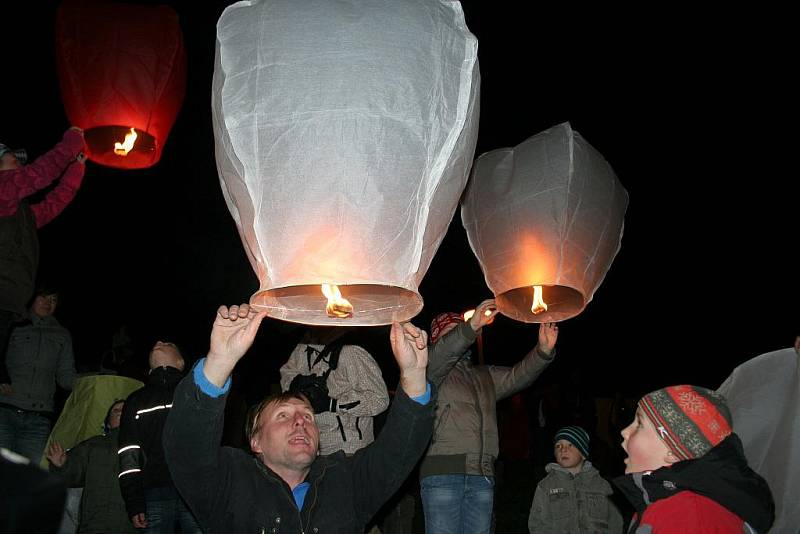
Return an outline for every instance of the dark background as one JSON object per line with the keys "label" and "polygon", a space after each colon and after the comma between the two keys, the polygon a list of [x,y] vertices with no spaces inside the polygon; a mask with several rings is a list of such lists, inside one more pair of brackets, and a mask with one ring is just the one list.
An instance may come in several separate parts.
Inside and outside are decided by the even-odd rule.
{"label": "dark background", "polygon": [[[476,154],[517,143],[555,124],[566,121],[607,158],[630,195],[621,250],[587,310],[560,325],[559,358],[541,379],[543,383],[581,378],[594,395],[639,394],[664,385],[689,382],[715,388],[737,364],[762,353],[791,345],[800,331],[798,316],[795,104],[797,95],[787,13],[746,11],[700,12],[670,5],[670,11],[548,11],[535,3],[463,1],[467,25],[478,38],[482,80],[480,132]],[[189,84],[184,104],[159,164],[148,170],[120,171],[89,163],[81,191],[64,213],[41,231],[42,275],[63,288],[57,317],[72,331],[79,370],[97,369],[115,331],[127,324],[142,366],[149,346],[158,338],[177,341],[191,360],[203,356],[216,306],[247,300],[258,285],[220,191],[213,153],[210,101],[216,21],[227,2],[167,2],[179,12],[189,59]],[[1,142],[40,155],[58,141],[68,125],[60,98],[54,60],[53,31],[57,1],[9,3],[4,9]],[[490,295],[457,213],[420,289],[426,308],[413,322],[427,328],[433,315],[446,310],[464,311]],[[269,320],[242,366],[252,390],[260,390],[273,381],[300,333],[299,326]],[[537,327],[500,317],[483,335],[488,363],[513,364],[535,343]],[[364,340],[392,380],[392,365],[385,327],[367,330]]]}

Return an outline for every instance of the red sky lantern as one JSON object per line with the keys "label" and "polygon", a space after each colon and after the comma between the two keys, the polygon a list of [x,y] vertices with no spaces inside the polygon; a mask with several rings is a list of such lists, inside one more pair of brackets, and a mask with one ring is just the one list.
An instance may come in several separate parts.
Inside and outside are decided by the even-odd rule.
{"label": "red sky lantern", "polygon": [[186,84],[186,55],[177,14],[167,6],[144,6],[127,4],[90,2],[77,0],[64,2],[59,9],[56,25],[56,52],[61,91],[66,113],[71,123],[84,129],[89,158],[97,163],[118,168],[133,169],[150,167],[159,161],[165,143],[183,101]]}

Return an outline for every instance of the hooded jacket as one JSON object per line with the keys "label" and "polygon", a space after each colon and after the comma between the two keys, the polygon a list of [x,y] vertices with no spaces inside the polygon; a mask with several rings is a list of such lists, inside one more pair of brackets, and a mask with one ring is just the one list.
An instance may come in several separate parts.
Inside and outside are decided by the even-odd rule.
{"label": "hooded jacket", "polygon": [[734,432],[702,457],[678,462],[651,472],[627,474],[612,481],[619,487],[635,508],[636,513],[628,532],[639,534],[664,532],[675,533],[766,533],[773,523],[775,509],[771,492],[765,480],[748,466],[739,437]]}
{"label": "hooded jacket", "polygon": [[622,517],[610,498],[613,492],[609,482],[604,479],[596,468],[587,460],[583,464],[579,473],[575,474],[555,463],[548,464],[545,469],[548,474],[537,486],[528,521],[528,526],[530,534],[582,534],[609,533],[618,534],[622,532]]}

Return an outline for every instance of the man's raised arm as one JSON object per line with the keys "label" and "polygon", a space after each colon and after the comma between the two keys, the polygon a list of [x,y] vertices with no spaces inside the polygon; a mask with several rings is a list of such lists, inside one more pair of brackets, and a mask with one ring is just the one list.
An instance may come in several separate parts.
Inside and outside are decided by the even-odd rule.
{"label": "man's raised arm", "polygon": [[236,364],[244,355],[252,345],[261,322],[266,316],[266,312],[257,312],[247,304],[228,307],[223,306],[219,307],[212,329],[209,352],[204,364],[203,372],[208,381],[221,388],[225,385]]}
{"label": "man's raised arm", "polygon": [[432,433],[435,403],[434,393],[426,379],[426,369],[428,360],[427,337],[425,332],[408,323],[401,325],[396,323],[392,325],[390,338],[392,349],[400,371],[400,383],[386,423],[375,442],[357,452],[354,458],[354,488],[360,489],[356,493],[356,508],[361,515],[359,521],[366,522],[399,487],[408,476],[427,446]]}
{"label": "man's raised arm", "polygon": [[259,326],[266,313],[257,313],[246,304],[229,308],[222,306],[218,309],[212,329],[210,347],[207,358],[202,359],[177,387],[163,433],[163,444],[166,458],[174,483],[202,525],[211,525],[215,518],[215,506],[224,506],[218,498],[230,483],[228,471],[221,460],[220,449],[226,394],[230,387],[230,375],[236,364],[252,345]]}

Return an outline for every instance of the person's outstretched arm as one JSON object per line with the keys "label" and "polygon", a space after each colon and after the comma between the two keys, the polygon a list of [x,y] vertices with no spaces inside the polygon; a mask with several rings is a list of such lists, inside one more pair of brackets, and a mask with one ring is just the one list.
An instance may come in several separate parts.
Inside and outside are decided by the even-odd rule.
{"label": "person's outstretched arm", "polygon": [[14,214],[20,201],[34,193],[46,187],[61,176],[69,165],[74,162],[85,146],[82,129],[74,127],[66,131],[62,140],[52,149],[38,158],[30,164],[17,169],[2,171],[0,175],[0,216],[6,216]]}
{"label": "person's outstretched arm", "polygon": [[79,156],[77,160],[70,164],[63,177],[52,191],[49,192],[41,202],[31,206],[32,211],[35,219],[37,228],[40,228],[48,223],[61,213],[74,198],[81,185],[85,170],[85,157]]}
{"label": "person's outstretched arm", "polygon": [[488,368],[496,389],[496,399],[500,400],[514,394],[533,383],[555,357],[555,346],[558,335],[558,328],[557,323],[541,323],[539,327],[537,345],[518,363],[511,368],[490,366]]}
{"label": "person's outstretched arm", "polygon": [[242,358],[252,344],[265,312],[257,313],[246,304],[229,308],[222,306],[218,309],[212,329],[210,347],[207,357],[200,360],[189,374],[180,382],[174,394],[172,407],[168,415],[163,434],[163,444],[166,460],[175,485],[203,526],[213,525],[223,517],[217,514],[218,506],[225,507],[225,503],[220,503],[220,497],[230,485],[229,472],[221,462],[220,445],[223,428],[225,403],[230,386],[230,375],[237,362]]}
{"label": "person's outstretched arm", "polygon": [[459,360],[464,352],[474,343],[481,328],[491,323],[498,312],[494,299],[489,299],[482,302],[476,309],[470,320],[460,324],[435,342],[429,349],[429,363],[427,371],[428,380],[438,387]]}
{"label": "person's outstretched arm", "polygon": [[428,444],[432,435],[435,404],[434,390],[427,381],[425,376],[428,354],[426,333],[412,326],[394,323],[392,327],[390,336],[393,353],[400,369],[400,383],[386,423],[376,441],[357,452],[353,458],[353,483],[352,490],[356,500],[355,508],[360,515],[359,522],[366,523],[382,505],[402,484],[418,461]]}
{"label": "person's outstretched arm", "polygon": [[265,311],[259,312],[251,308],[247,303],[239,306],[234,305],[229,308],[222,306],[217,310],[217,314],[212,329],[209,352],[205,362],[204,375],[215,386],[222,388],[229,378],[235,366],[252,345],[261,322],[266,315]]}
{"label": "person's outstretched arm", "polygon": [[46,451],[46,456],[50,464],[50,471],[58,473],[65,481],[68,487],[83,487],[85,484],[85,476],[87,468],[89,464],[89,445],[87,440],[77,445],[67,453],[63,448],[59,442],[55,440],[51,442]]}

